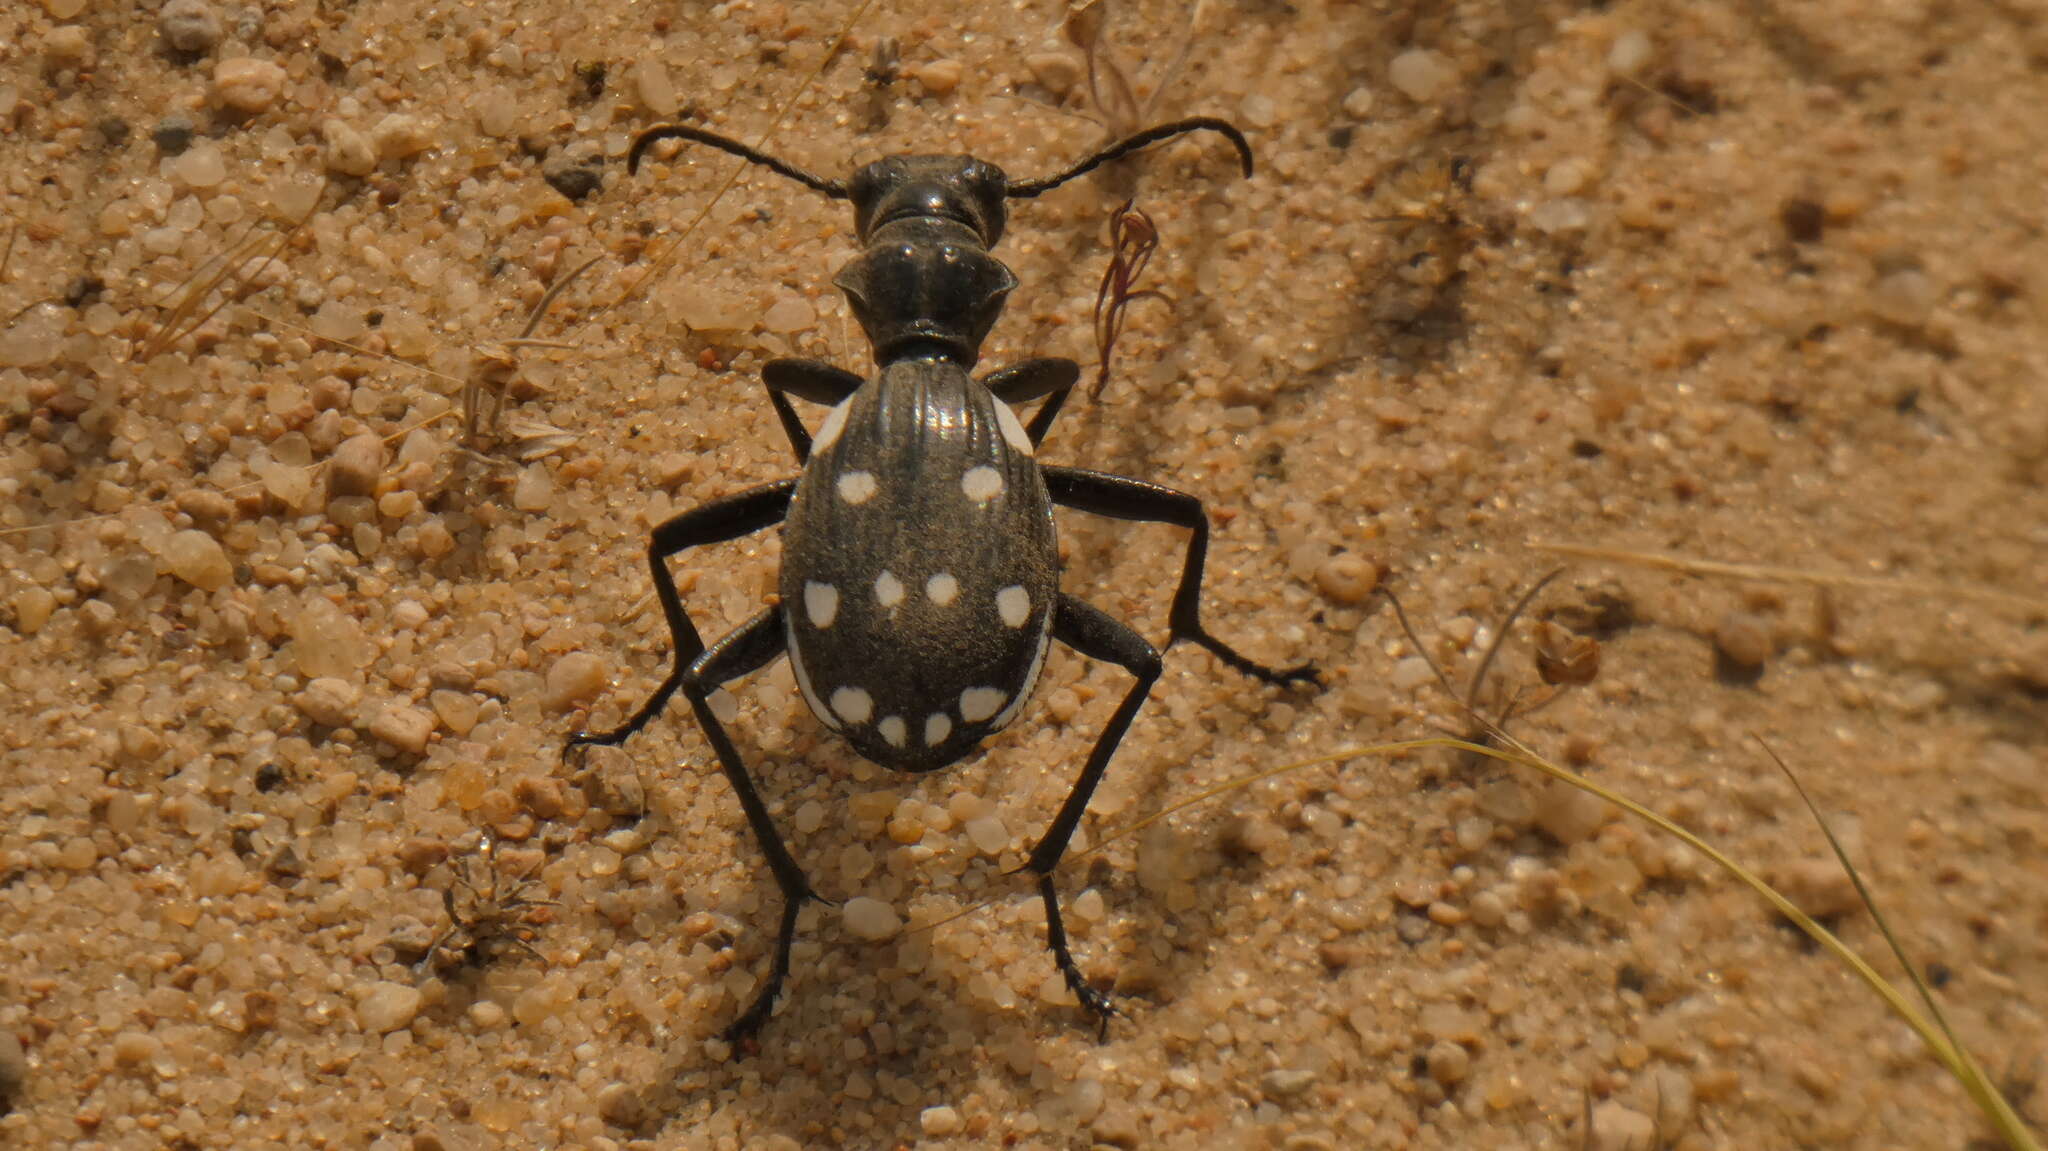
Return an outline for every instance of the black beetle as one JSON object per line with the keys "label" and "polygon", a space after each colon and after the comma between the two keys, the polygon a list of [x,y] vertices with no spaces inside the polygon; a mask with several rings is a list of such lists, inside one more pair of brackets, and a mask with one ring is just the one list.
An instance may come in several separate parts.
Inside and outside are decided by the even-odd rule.
{"label": "black beetle", "polygon": [[[715,133],[677,124],[649,129],[634,140],[630,169],[656,140],[679,138],[725,150],[854,206],[861,253],[835,277],[871,344],[878,371],[870,378],[815,360],[781,359],[764,365],[764,383],[803,472],[681,513],[654,529],[648,553],[654,586],[674,639],[675,663],[662,685],[625,724],[608,732],[575,732],[566,747],[619,744],[646,725],[679,690],[687,698],[731,783],[785,899],[772,970],[753,1003],[725,1032],[733,1040],[750,1039],[764,1024],[787,976],[799,909],[817,896],[785,845],[735,747],[707,703],[712,690],[789,654],[802,693],[817,718],[869,759],[891,769],[923,773],[956,763],[1014,718],[1032,691],[1051,640],[1125,668],[1135,677],[1057,815],[1023,865],[1038,876],[1054,961],[1077,998],[1105,1027],[1113,1005],[1082,976],[1071,955],[1051,877],[1111,757],[1161,670],[1160,652],[1135,631],[1059,588],[1053,506],[1188,528],[1193,534],[1171,610],[1169,642],[1193,641],[1242,673],[1273,683],[1315,682],[1313,668],[1272,669],[1248,659],[1202,629],[1198,599],[1210,528],[1197,497],[1142,481],[1037,462],[1034,453],[1080,373],[1071,359],[1035,358],[976,379],[969,372],[1016,279],[989,251],[1003,233],[1006,199],[1034,197],[1126,153],[1189,131],[1217,131],[1236,147],[1247,177],[1253,161],[1243,134],[1225,121],[1195,117],[1136,133],[1052,178],[1013,184],[998,167],[971,156],[894,155],[866,165],[847,182],[823,179]],[[666,561],[684,549],[740,536],[784,523],[780,600],[707,649],[682,605]],[[831,407],[814,439],[791,406],[791,397]],[[1027,427],[1011,405],[1044,400]]]}

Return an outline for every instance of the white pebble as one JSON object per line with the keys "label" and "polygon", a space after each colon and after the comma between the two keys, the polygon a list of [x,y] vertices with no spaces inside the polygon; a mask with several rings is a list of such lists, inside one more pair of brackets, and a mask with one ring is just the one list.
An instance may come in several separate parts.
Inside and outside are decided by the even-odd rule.
{"label": "white pebble", "polygon": [[1389,679],[1395,688],[1406,691],[1413,690],[1433,681],[1434,674],[1427,660],[1419,656],[1399,660],[1395,665]]}
{"label": "white pebble", "polygon": [[1425,49],[1411,49],[1395,57],[1389,65],[1389,79],[1392,85],[1415,102],[1424,103],[1435,99],[1457,75],[1449,61],[1439,54]]}
{"label": "white pebble", "polygon": [[264,111],[277,101],[282,92],[287,76],[283,68],[269,61],[243,57],[219,61],[215,68],[213,82],[214,95],[220,104],[237,111],[252,114]]}
{"label": "white pebble", "polygon": [[1619,35],[1612,44],[1607,59],[1608,67],[1617,74],[1632,75],[1641,70],[1648,62],[1652,53],[1652,44],[1648,35],[1640,30],[1628,30]]}
{"label": "white pebble", "polygon": [[969,840],[977,850],[986,855],[993,856],[999,855],[1009,845],[1009,833],[999,818],[992,815],[967,820],[964,827]]}
{"label": "white pebble", "polygon": [[365,1032],[380,1034],[408,1026],[413,1020],[421,1006],[422,994],[417,988],[397,982],[379,982],[357,1007],[358,1022]]}
{"label": "white pebble", "polygon": [[432,148],[435,138],[432,124],[419,117],[395,112],[385,116],[371,132],[379,157],[386,159],[405,159]]}
{"label": "white pebble", "polygon": [[848,900],[841,911],[844,926],[856,936],[871,941],[881,941],[894,936],[901,929],[901,920],[892,906],[879,900],[863,896]]}
{"label": "white pebble", "polygon": [[926,1108],[920,1112],[919,1120],[921,1129],[926,1135],[934,1137],[943,1137],[958,1133],[963,1125],[960,1115],[954,1107],[945,1104]]}
{"label": "white pebble", "polygon": [[172,535],[165,543],[164,558],[171,573],[179,579],[203,591],[212,592],[228,585],[232,579],[232,567],[220,543],[205,532],[196,530],[183,530]]}
{"label": "white pebble", "polygon": [[367,137],[343,121],[329,118],[321,127],[325,143],[324,163],[327,170],[340,174],[359,177],[367,175],[375,169],[377,161],[376,151]]}

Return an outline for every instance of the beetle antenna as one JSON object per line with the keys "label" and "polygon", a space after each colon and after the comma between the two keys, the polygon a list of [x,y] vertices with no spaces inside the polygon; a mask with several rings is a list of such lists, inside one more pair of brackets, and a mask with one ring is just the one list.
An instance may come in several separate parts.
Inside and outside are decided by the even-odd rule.
{"label": "beetle antenna", "polygon": [[1037,180],[1011,184],[1006,191],[1010,198],[1033,198],[1109,162],[1155,143],[1194,131],[1213,131],[1226,137],[1238,151],[1244,177],[1253,175],[1253,154],[1243,133],[1228,121],[1211,117],[1196,117],[1158,125],[1136,133],[1108,146],[1062,173]]}
{"label": "beetle antenna", "polygon": [[635,138],[628,155],[628,174],[635,174],[642,155],[652,144],[665,139],[682,139],[707,145],[737,156],[750,163],[762,166],[833,199],[848,199],[848,190],[843,182],[820,177],[731,138],[705,130],[683,125],[663,125],[646,130]]}

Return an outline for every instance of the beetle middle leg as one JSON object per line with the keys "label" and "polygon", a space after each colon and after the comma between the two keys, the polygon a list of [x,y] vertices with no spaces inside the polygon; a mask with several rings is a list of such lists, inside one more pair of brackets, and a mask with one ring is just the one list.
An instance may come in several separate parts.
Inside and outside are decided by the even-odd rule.
{"label": "beetle middle leg", "polygon": [[1210,527],[1201,501],[1195,496],[1144,481],[1076,468],[1048,466],[1041,469],[1054,504],[1123,520],[1166,523],[1191,529],[1192,535],[1171,609],[1168,646],[1185,639],[1205,648],[1238,672],[1271,684],[1319,683],[1319,677],[1312,663],[1279,670],[1251,660],[1206,631],[1200,621],[1200,595]]}
{"label": "beetle middle leg", "polygon": [[785,517],[797,480],[789,479],[756,487],[694,508],[662,523],[651,534],[648,553],[655,592],[665,614],[674,645],[674,662],[670,673],[658,689],[625,724],[605,732],[578,731],[569,736],[562,751],[565,758],[576,747],[588,745],[617,746],[646,726],[667,704],[682,683],[687,670],[706,651],[703,641],[683,606],[666,561],[687,548],[734,539],[777,524]]}
{"label": "beetle middle leg", "polygon": [[1082,771],[1054,819],[1022,867],[1038,875],[1038,888],[1045,907],[1049,948],[1068,987],[1097,1021],[1099,1031],[1106,1031],[1108,1020],[1116,1012],[1109,998],[1086,981],[1072,957],[1053,883],[1053,872],[1062,857],[1109,762],[1162,670],[1159,652],[1136,631],[1081,600],[1063,593],[1059,598],[1052,625],[1052,637],[1088,658],[1117,663],[1137,678],[1100,735]]}
{"label": "beetle middle leg", "polygon": [[788,974],[799,914],[805,902],[818,899],[778,831],[741,757],[708,704],[710,693],[721,685],[757,671],[785,653],[787,645],[783,609],[778,604],[763,611],[698,656],[683,674],[681,688],[714,750],[770,867],[784,902],[770,973],[753,1002],[724,1032],[726,1039],[736,1042],[750,1038],[766,1023]]}

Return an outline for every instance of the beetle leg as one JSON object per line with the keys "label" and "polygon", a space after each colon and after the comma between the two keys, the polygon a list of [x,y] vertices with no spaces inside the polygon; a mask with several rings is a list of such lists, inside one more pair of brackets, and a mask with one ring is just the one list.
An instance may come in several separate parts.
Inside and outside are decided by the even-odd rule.
{"label": "beetle leg", "polygon": [[1034,447],[1041,442],[1079,377],[1079,365],[1070,359],[1043,357],[1026,360],[991,373],[981,381],[998,399],[1013,407],[1043,397],[1048,397],[1025,430]]}
{"label": "beetle leg", "polygon": [[1099,1032],[1106,1034],[1108,1020],[1116,1012],[1108,996],[1088,983],[1075,963],[1065,931],[1052,876],[1116,750],[1161,672],[1160,653],[1134,630],[1083,601],[1063,593],[1059,596],[1052,625],[1052,637],[1088,658],[1116,663],[1137,679],[1105,727],[1068,796],[1022,867],[1039,875],[1038,888],[1045,907],[1049,948],[1069,989],[1098,1022]]}
{"label": "beetle leg", "polygon": [[709,706],[708,699],[714,688],[762,668],[786,652],[787,642],[782,607],[778,604],[761,612],[697,657],[685,674],[681,690],[690,703],[740,803],[751,830],[762,849],[784,901],[771,972],[751,1005],[726,1029],[725,1038],[736,1042],[752,1037],[766,1023],[789,971],[798,915],[804,903],[818,898],[787,848],[740,755]]}
{"label": "beetle leg", "polygon": [[819,360],[787,358],[768,361],[763,367],[762,376],[771,402],[800,464],[808,461],[811,437],[787,399],[790,394],[817,404],[833,406],[842,402],[865,382],[858,374]]}
{"label": "beetle leg", "polygon": [[772,526],[783,519],[798,481],[790,479],[753,488],[681,513],[658,526],[652,533],[648,553],[655,593],[665,613],[675,649],[672,671],[657,690],[625,724],[606,732],[577,731],[569,736],[563,750],[564,759],[576,747],[587,745],[617,746],[646,726],[667,704],[681,684],[686,671],[705,649],[701,638],[683,606],[666,560],[687,548],[729,540]]}
{"label": "beetle leg", "polygon": [[1274,684],[1321,682],[1312,663],[1278,670],[1249,659],[1207,632],[1200,622],[1200,596],[1210,528],[1201,502],[1196,496],[1144,481],[1081,469],[1046,465],[1042,470],[1052,502],[1066,507],[1123,520],[1166,523],[1191,529],[1192,535],[1171,610],[1168,646],[1185,639],[1205,648],[1238,672]]}

